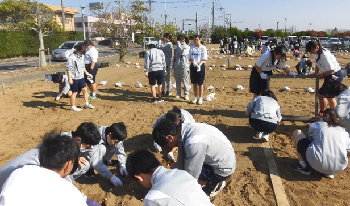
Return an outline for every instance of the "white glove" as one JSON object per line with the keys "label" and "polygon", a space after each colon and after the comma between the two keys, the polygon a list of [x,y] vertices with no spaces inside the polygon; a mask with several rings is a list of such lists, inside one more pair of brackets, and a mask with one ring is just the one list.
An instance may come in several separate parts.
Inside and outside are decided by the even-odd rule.
{"label": "white glove", "polygon": [[60,94],[58,94],[55,99],[56,101],[60,100]]}
{"label": "white glove", "polygon": [[195,62],[192,63],[194,67],[198,67],[198,64]]}
{"label": "white glove", "polygon": [[162,150],[162,148],[155,142],[154,141],[153,145],[155,148],[157,152],[161,152]]}
{"label": "white glove", "polygon": [[268,75],[262,72],[260,75],[261,77],[261,79],[267,79],[268,77]]}
{"label": "white glove", "polygon": [[197,72],[200,72],[201,70],[201,66],[198,65],[197,70]]}
{"label": "white glove", "polygon": [[293,75],[294,77],[294,79],[297,75],[295,72],[291,71],[290,70],[289,75]]}
{"label": "white glove", "polygon": [[116,187],[117,186],[123,186],[123,184],[121,180],[117,177],[114,175],[110,178],[111,183]]}
{"label": "white glove", "polygon": [[92,79],[93,77],[93,75],[87,72],[86,75],[88,79]]}
{"label": "white glove", "polygon": [[340,78],[334,75],[332,75],[332,79],[334,80],[338,80],[336,79]]}
{"label": "white glove", "polygon": [[170,160],[174,162],[175,162],[175,158],[174,157],[173,152],[169,152],[167,156],[169,159]]}
{"label": "white glove", "polygon": [[121,166],[119,172],[120,170],[120,174],[124,176],[127,176],[128,174],[128,173],[125,167]]}

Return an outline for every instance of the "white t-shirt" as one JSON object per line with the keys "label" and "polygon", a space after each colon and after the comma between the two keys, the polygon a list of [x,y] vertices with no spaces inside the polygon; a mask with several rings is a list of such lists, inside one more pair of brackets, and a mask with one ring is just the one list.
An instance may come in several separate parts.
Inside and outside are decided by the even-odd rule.
{"label": "white t-shirt", "polygon": [[272,71],[275,67],[281,69],[282,69],[286,68],[285,59],[281,59],[279,62],[276,60],[273,65],[272,62],[272,55],[271,51],[264,54],[256,61],[256,65],[261,68],[262,71]]}
{"label": "white t-shirt", "polygon": [[320,57],[319,61],[316,61],[318,57],[318,54],[315,54],[314,57],[316,64],[318,67],[320,72],[322,73],[327,71],[334,70],[334,72],[341,70],[341,68],[335,57],[329,50],[325,49],[323,49],[323,51]]}
{"label": "white t-shirt", "polygon": [[92,61],[96,63],[97,63],[98,56],[98,52],[96,48],[95,47],[91,47],[89,50],[88,48],[85,54],[85,64],[91,64],[92,62]]}
{"label": "white t-shirt", "polygon": [[195,45],[193,46],[191,46],[189,53],[188,58],[193,60],[194,62],[199,63],[203,60],[206,61],[207,59],[207,51],[206,47],[202,45],[200,47],[196,47]]}
{"label": "white t-shirt", "polygon": [[47,206],[60,206],[64,205],[69,206],[87,206],[86,201],[81,192],[71,183],[60,177],[59,173],[34,165],[27,165],[14,171],[7,180],[3,186],[3,189],[0,195],[0,205],[17,206],[24,205]]}

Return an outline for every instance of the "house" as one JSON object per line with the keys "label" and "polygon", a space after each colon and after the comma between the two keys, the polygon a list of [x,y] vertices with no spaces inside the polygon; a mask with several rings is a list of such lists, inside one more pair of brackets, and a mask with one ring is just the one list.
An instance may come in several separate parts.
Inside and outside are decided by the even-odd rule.
{"label": "house", "polygon": [[[74,25],[74,15],[78,14],[79,12],[79,10],[74,8],[65,7],[64,9],[65,17],[65,30],[68,31],[75,31]],[[62,8],[61,6],[47,5],[45,6],[47,6],[54,11],[55,15],[54,16],[55,21],[63,28],[62,21]]]}

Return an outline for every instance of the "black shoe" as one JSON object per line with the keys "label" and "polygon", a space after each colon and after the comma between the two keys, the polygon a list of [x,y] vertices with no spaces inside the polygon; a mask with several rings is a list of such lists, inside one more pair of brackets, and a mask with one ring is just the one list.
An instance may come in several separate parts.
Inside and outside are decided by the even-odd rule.
{"label": "black shoe", "polygon": [[91,179],[95,177],[95,173],[93,168],[91,168],[85,173],[84,177],[87,179]]}
{"label": "black shoe", "polygon": [[308,175],[312,174],[311,173],[311,172],[308,166],[304,168],[300,163],[298,163],[294,165],[293,168],[294,170],[298,171],[303,174]]}
{"label": "black shoe", "polygon": [[171,96],[170,95],[169,91],[168,91],[163,95],[161,96],[167,97]]}
{"label": "black shoe", "polygon": [[158,102],[156,99],[157,98],[152,98],[152,100],[150,101],[153,105],[154,104]]}
{"label": "black shoe", "polygon": [[162,97],[159,97],[157,101],[158,102],[163,102],[164,100],[163,101]]}
{"label": "black shoe", "polygon": [[226,185],[226,183],[227,182],[223,181],[218,183],[214,183],[208,182],[206,186],[202,188],[203,190],[207,195],[208,196],[213,197],[219,193]]}
{"label": "black shoe", "polygon": [[162,90],[162,96],[166,95],[165,94],[164,90],[163,92]]}

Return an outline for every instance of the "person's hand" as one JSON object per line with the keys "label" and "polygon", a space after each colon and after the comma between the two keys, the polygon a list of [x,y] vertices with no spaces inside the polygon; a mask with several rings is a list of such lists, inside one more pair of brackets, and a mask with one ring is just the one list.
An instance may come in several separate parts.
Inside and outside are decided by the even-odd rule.
{"label": "person's hand", "polygon": [[293,77],[296,78],[297,74],[295,72],[291,71],[290,70],[289,75],[295,76]]}
{"label": "person's hand", "polygon": [[198,67],[198,64],[195,62],[192,63],[194,67]]}
{"label": "person's hand", "polygon": [[145,77],[148,78],[148,73],[145,73]]}
{"label": "person's hand", "polygon": [[125,167],[121,166],[119,170],[121,175],[126,176],[128,175],[128,173]]}
{"label": "person's hand", "polygon": [[268,75],[262,72],[260,75],[261,79],[267,79],[268,77]]}
{"label": "person's hand", "polygon": [[201,65],[198,65],[197,70],[197,72],[200,72],[201,70]]}
{"label": "person's hand", "polygon": [[87,71],[86,75],[88,79],[92,79],[93,77],[93,75],[88,72]]}
{"label": "person's hand", "polygon": [[170,160],[174,162],[175,162],[175,158],[174,157],[173,152],[169,152],[167,156],[169,159]]}
{"label": "person's hand", "polygon": [[61,96],[60,98],[60,94],[58,94],[55,99],[56,101],[60,100]]}
{"label": "person's hand", "polygon": [[123,184],[121,180],[117,177],[114,175],[110,178],[111,183],[116,187],[119,186],[123,186]]}
{"label": "person's hand", "polygon": [[78,163],[81,169],[82,167],[83,169],[83,165],[85,165],[85,167],[88,163],[88,161],[83,157],[79,157],[78,159]]}
{"label": "person's hand", "polygon": [[71,79],[69,79],[69,84],[72,85],[73,85],[73,80]]}

